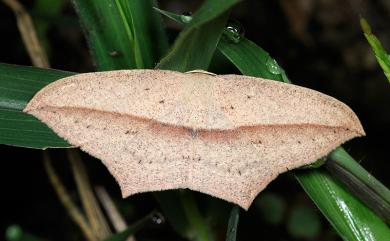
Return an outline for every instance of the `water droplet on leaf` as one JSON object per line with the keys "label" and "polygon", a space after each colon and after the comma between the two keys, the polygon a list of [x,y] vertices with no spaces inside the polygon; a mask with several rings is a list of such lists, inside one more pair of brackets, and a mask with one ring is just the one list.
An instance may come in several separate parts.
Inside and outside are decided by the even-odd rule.
{"label": "water droplet on leaf", "polygon": [[115,50],[110,52],[109,51],[109,55],[112,57],[116,57],[120,56],[121,53],[118,51]]}
{"label": "water droplet on leaf", "polygon": [[153,215],[152,219],[153,223],[160,225],[165,223],[165,219],[163,215],[161,213],[157,213]]}
{"label": "water droplet on leaf", "polygon": [[189,23],[192,19],[192,12],[184,12],[180,17],[181,21],[184,23]]}
{"label": "water droplet on leaf", "polygon": [[223,33],[224,39],[232,43],[239,43],[244,34],[244,29],[240,23],[238,21],[234,21],[230,20],[227,25]]}
{"label": "water droplet on leaf", "polygon": [[269,57],[266,63],[266,65],[269,71],[273,74],[281,74],[283,71],[276,61],[276,60],[270,57]]}

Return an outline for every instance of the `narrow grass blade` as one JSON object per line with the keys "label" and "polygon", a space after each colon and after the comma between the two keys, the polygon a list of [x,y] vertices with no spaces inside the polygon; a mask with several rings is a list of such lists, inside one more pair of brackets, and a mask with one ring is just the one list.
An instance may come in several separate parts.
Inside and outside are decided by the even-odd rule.
{"label": "narrow grass blade", "polygon": [[79,16],[92,54],[97,66],[97,70],[131,69],[134,68],[152,68],[159,58],[165,51],[167,47],[167,40],[159,17],[153,9],[154,1],[150,0],[134,0],[130,1],[124,0],[109,0],[105,1],[83,0],[73,0],[74,6]]}
{"label": "narrow grass blade", "polygon": [[154,1],[148,0],[134,0],[130,1],[126,0],[116,0],[117,6],[123,11],[124,17],[128,23],[131,31],[134,38],[132,47],[134,52],[135,62],[137,68],[153,68],[157,62],[166,52],[168,48],[168,43],[165,31],[160,17],[154,10]]}
{"label": "narrow grass blade", "polygon": [[343,239],[350,241],[354,240],[359,241],[376,241],[389,240],[390,235],[390,231],[387,225],[366,206],[357,199],[338,182],[323,170],[307,170],[297,172],[296,175],[299,182],[318,207]]}
{"label": "narrow grass blade", "polygon": [[288,78],[285,75],[284,71],[271,56],[260,47],[255,44],[251,41],[245,38],[241,38],[238,43],[229,42],[225,40],[220,41],[218,45],[218,50],[220,50],[242,73],[246,73],[245,75],[277,80],[280,81],[289,82]]}
{"label": "narrow grass blade", "polygon": [[377,60],[382,69],[383,69],[384,73],[390,83],[390,56],[386,51],[377,37],[372,33],[371,28],[367,21],[363,18],[361,18],[360,21],[361,27],[367,40],[371,46]]}
{"label": "narrow grass blade", "polygon": [[43,123],[33,117],[22,112],[28,101],[32,98],[35,93],[48,84],[58,79],[75,74],[75,73],[49,69],[45,69],[5,64],[0,64],[0,129],[1,133],[0,138],[0,143],[4,144],[34,148],[63,147],[67,147],[71,146],[66,141],[59,137]]}
{"label": "narrow grass blade", "polygon": [[329,154],[330,161],[325,162],[325,166],[329,171],[330,173],[347,186],[349,190],[357,196],[379,216],[389,224],[390,224],[390,190],[369,173],[361,166],[342,148],[338,148]]}
{"label": "narrow grass blade", "polygon": [[228,223],[226,237],[226,241],[236,241],[237,231],[239,219],[240,207],[235,205],[232,209],[230,215]]}
{"label": "narrow grass blade", "polygon": [[159,63],[156,68],[163,69],[170,69],[184,72],[195,69],[207,69],[210,63],[220,37],[227,21],[229,9],[235,4],[239,2],[239,0],[213,0],[215,1],[207,0],[202,6],[194,15],[189,23],[185,27],[176,40],[170,51]]}
{"label": "narrow grass blade", "polygon": [[95,189],[96,194],[98,199],[101,204],[115,231],[120,232],[125,230],[127,226],[126,222],[121,214],[118,209],[114,201],[109,194],[106,189],[102,186],[96,186]]}

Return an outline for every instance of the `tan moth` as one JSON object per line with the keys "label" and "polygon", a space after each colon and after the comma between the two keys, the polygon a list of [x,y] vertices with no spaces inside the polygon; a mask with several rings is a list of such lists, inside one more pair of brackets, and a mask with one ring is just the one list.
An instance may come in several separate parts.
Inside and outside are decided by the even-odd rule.
{"label": "tan moth", "polygon": [[351,109],[340,101],[311,89],[264,79],[237,75],[217,75],[202,71],[195,71],[184,73],[161,70],[121,70],[80,74],[58,80],[39,91],[29,103],[24,111],[33,115],[45,123],[59,135],[75,146],[102,160],[119,184],[124,197],[141,192],[181,188],[187,188],[205,193],[237,204],[246,209],[261,190],[281,172],[312,163],[352,137],[365,135],[364,131],[357,117]]}

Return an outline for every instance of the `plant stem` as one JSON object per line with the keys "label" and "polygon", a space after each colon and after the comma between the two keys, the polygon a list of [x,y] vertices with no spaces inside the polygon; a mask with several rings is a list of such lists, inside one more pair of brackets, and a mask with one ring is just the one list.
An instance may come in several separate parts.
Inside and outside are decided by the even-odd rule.
{"label": "plant stem", "polygon": [[52,165],[50,157],[47,151],[43,151],[43,161],[45,169],[48,175],[50,181],[58,197],[70,216],[77,225],[79,226],[85,237],[89,241],[93,241],[97,240],[88,222],[85,217],[76,205],[72,200],[65,187],[59,178]]}
{"label": "plant stem", "polygon": [[239,221],[240,207],[236,205],[234,205],[231,211],[228,223],[226,237],[226,241],[236,241],[237,231],[238,223]]}
{"label": "plant stem", "polygon": [[81,200],[83,206],[90,224],[94,232],[98,239],[104,239],[111,235],[111,232],[108,226],[107,222],[97,201],[94,194],[90,183],[87,174],[85,167],[79,154],[77,149],[68,149],[67,152],[69,161],[70,161],[73,173]]}
{"label": "plant stem", "polygon": [[41,45],[37,36],[36,30],[32,20],[30,16],[23,6],[19,1],[15,0],[3,0],[3,3],[7,5],[10,9],[11,8],[15,15],[17,20],[17,25],[23,41],[32,62],[34,66],[46,68],[49,68],[49,62],[46,53],[44,49]]}
{"label": "plant stem", "polygon": [[329,172],[342,182],[369,207],[372,208],[377,215],[381,217],[390,225],[390,190],[369,173],[350,156],[343,148],[340,147],[330,153],[329,158],[325,165]]}
{"label": "plant stem", "polygon": [[[119,211],[118,210],[114,202],[106,190],[103,186],[98,186],[94,188],[96,189],[95,190],[98,198],[100,202],[105,210],[107,215],[110,220],[113,227],[117,233],[125,231],[128,226],[126,222]],[[131,235],[125,240],[128,241],[136,241],[135,236]]]}

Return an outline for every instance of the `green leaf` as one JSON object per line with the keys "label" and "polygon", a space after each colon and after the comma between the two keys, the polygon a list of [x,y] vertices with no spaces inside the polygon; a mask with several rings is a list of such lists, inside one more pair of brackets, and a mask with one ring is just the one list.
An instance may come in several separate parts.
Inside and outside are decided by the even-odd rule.
{"label": "green leaf", "polygon": [[218,43],[218,49],[241,71],[239,72],[245,73],[245,75],[264,78],[271,79],[288,82],[283,70],[270,55],[261,48],[248,39],[241,37],[238,43],[230,42],[224,39]]}
{"label": "green leaf", "polygon": [[390,231],[387,225],[365,205],[347,191],[342,185],[323,170],[312,170],[310,171],[300,171],[296,173],[298,180],[308,194],[313,200],[322,212],[344,240],[353,241],[351,240],[362,241],[376,240],[380,241],[385,240],[390,240]]}
{"label": "green leaf", "polygon": [[154,9],[163,15],[167,17],[176,22],[180,23],[185,24],[191,21],[192,20],[192,16],[182,15],[177,14],[167,11],[160,9],[155,7]]}
{"label": "green leaf", "polygon": [[385,75],[390,83],[390,56],[383,47],[381,43],[377,37],[372,33],[371,28],[367,21],[363,18],[360,18],[360,21],[361,27],[367,40],[371,46],[374,52],[376,58],[379,64],[383,70]]}
{"label": "green leaf", "polygon": [[0,143],[4,144],[34,148],[63,147],[67,147],[71,146],[66,141],[59,137],[50,129],[44,124],[32,116],[24,113],[22,111],[28,102],[34,95],[35,93],[48,84],[58,79],[75,74],[70,72],[29,67],[5,64],[0,64],[0,129],[1,133],[0,138]]}
{"label": "green leaf", "polygon": [[343,148],[337,148],[329,154],[329,161],[326,162],[325,166],[329,172],[347,187],[354,194],[358,197],[379,216],[389,224],[390,224],[390,190],[380,182],[355,161]]}
{"label": "green leaf", "polygon": [[[346,240],[387,240],[382,237],[390,237],[390,231],[384,222],[362,203],[344,189],[344,187],[337,182],[327,173],[316,170],[310,170],[304,175],[299,172],[296,173],[296,177],[305,190],[326,217],[342,237]],[[244,39],[235,44],[234,48],[241,48],[241,55],[244,56],[258,55],[259,60],[254,59],[250,62],[236,54],[229,54],[235,51],[225,51],[225,55],[240,69],[243,74],[261,77],[268,76],[270,71],[265,68],[252,69],[252,66],[258,64],[257,62],[264,63],[264,50],[257,46],[252,44],[248,44],[249,43]],[[288,82],[287,76],[281,72],[283,81]],[[371,237],[377,237],[377,239],[371,239]],[[230,44],[231,48],[234,45]]]}
{"label": "green leaf", "polygon": [[236,205],[234,205],[231,211],[228,223],[226,237],[226,241],[236,241],[237,232],[239,219],[240,209],[240,207]]}
{"label": "green leaf", "polygon": [[239,2],[239,0],[218,0],[210,1],[205,1],[205,2],[202,6],[194,15],[189,23],[185,27],[176,40],[171,50],[161,61],[156,68],[163,69],[169,69],[183,72],[195,69],[207,69],[210,63],[222,32],[226,24],[229,9],[235,4]]}
{"label": "green leaf", "polygon": [[167,46],[167,40],[159,17],[153,9],[153,0],[134,0],[130,1],[124,0],[109,0],[105,1],[85,0],[73,0],[74,5],[83,27],[91,52],[99,70],[107,70],[141,68],[152,68],[162,54],[165,53]]}
{"label": "green leaf", "polygon": [[154,1],[150,0],[134,0],[130,1],[126,0],[116,0],[118,7],[121,7],[126,18],[130,26],[130,29],[134,38],[133,46],[136,65],[137,68],[145,69],[148,68],[153,68],[162,55],[165,54],[168,48],[168,43],[165,31],[160,17],[154,10]]}

